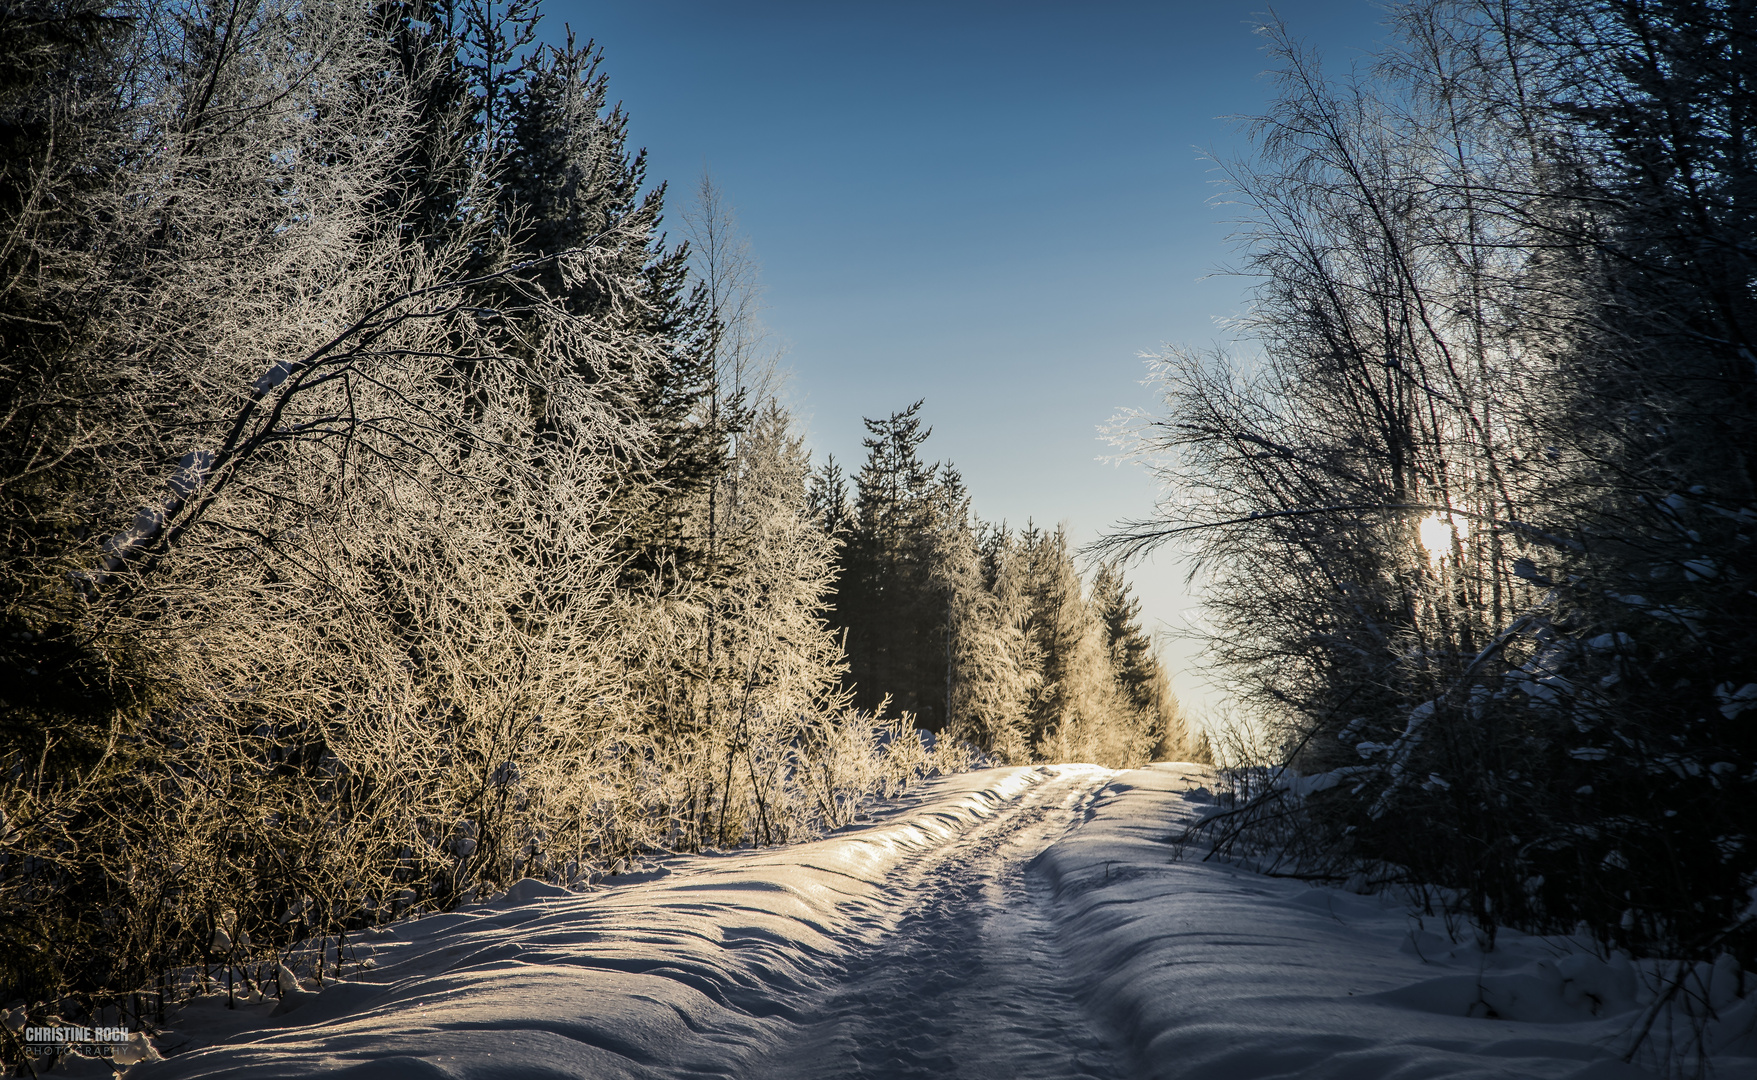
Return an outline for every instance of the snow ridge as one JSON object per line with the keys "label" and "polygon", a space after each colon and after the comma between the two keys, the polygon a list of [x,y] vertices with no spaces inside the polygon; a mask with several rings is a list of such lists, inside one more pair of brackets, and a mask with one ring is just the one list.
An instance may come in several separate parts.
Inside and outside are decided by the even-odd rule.
{"label": "snow ridge", "polygon": [[[680,858],[634,878],[644,879],[585,895],[527,881],[493,904],[393,925],[371,940],[372,969],[348,976],[278,1016],[273,1001],[227,1017],[222,998],[192,1006],[162,1046],[171,1057],[130,1071],[131,1080],[233,1076],[472,1076],[515,1073],[531,1077],[737,1076],[751,1059],[771,1056],[787,1043],[793,1023],[811,1020],[798,1003],[816,1000],[839,977],[841,961],[892,932],[904,916],[886,897],[899,872],[1012,806],[1055,773],[1048,768],[1013,768],[947,778],[884,810],[876,822],[795,847]],[[240,1021],[261,1023],[218,1045],[205,1044]]]}
{"label": "snow ridge", "polygon": [[[394,925],[371,940],[372,968],[228,1013],[221,999],[193,1005],[159,1047],[168,1057],[129,1069],[130,1080],[235,1076],[642,1078],[678,1077],[867,1078],[1370,1080],[1401,1078],[1624,1080],[1656,1076],[1669,1044],[1627,1065],[1620,1053],[1653,997],[1655,964],[1594,956],[1582,943],[1501,932],[1491,953],[1389,897],[1362,896],[1174,853],[1170,838],[1214,806],[1211,774],[1198,766],[1163,765],[1127,772],[1072,765],[993,769],[938,780],[842,832],[797,847],[680,857],[584,895],[527,880],[493,904]],[[1757,1076],[1757,993],[1734,964],[1692,975],[1717,1017],[1703,1029],[1720,1076]]]}

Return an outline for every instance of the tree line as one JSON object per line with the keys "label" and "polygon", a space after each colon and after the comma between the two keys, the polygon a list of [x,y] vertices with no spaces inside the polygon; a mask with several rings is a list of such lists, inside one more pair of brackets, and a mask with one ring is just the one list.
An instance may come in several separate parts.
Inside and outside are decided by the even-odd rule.
{"label": "tree line", "polygon": [[851,481],[833,458],[812,476],[812,511],[830,532],[843,538],[830,620],[844,635],[856,705],[879,713],[889,704],[908,712],[925,728],[973,746],[1003,761],[1073,760],[1126,768],[1153,759],[1205,757],[1201,734],[1189,728],[1140,619],[1140,606],[1116,564],[1099,564],[1087,586],[1063,527],[1048,532],[1029,524],[1020,531],[980,521],[956,467],[923,461],[920,448],[928,436],[918,402],[881,420],[867,419],[866,460]]}
{"label": "tree line", "polygon": [[[536,3],[438,0],[339,5],[280,0],[25,0],[0,6],[0,916],[0,1001],[26,1000],[32,1016],[151,1023],[180,995],[216,989],[256,1001],[284,963],[322,981],[348,960],[350,936],[386,919],[458,906],[525,876],[585,884],[645,854],[794,839],[848,822],[865,798],[976,760],[1093,755],[1134,762],[1182,729],[1119,573],[1104,569],[1086,598],[1061,536],[982,530],[951,470],[914,462],[915,429],[887,441],[846,501],[833,469],[814,472],[755,322],[756,272],[723,197],[704,179],[675,243],[662,230],[667,188],[650,183],[592,43],[540,44]],[[901,619],[933,654],[897,645]]]}
{"label": "tree line", "polygon": [[1176,352],[1157,361],[1166,409],[1133,425],[1134,444],[1189,501],[1118,529],[1105,545],[1114,554],[1187,539],[1209,574],[1214,660],[1269,733],[1246,807],[1211,826],[1221,848],[1282,853],[1321,878],[1439,885],[1433,902],[1492,936],[1495,925],[1595,936],[1605,947],[1681,960],[1667,995],[1704,1012],[1716,960],[1757,968],[1757,547],[1757,245],[1752,208],[1757,9],[1744,0],[1422,0],[1390,9],[1395,39],[1373,63],[1336,78],[1277,24],[1264,30],[1278,65],[1278,100],[1253,126],[1257,154],[1228,168],[1246,217],[1243,269],[1258,281],[1249,325],[1258,355]]}

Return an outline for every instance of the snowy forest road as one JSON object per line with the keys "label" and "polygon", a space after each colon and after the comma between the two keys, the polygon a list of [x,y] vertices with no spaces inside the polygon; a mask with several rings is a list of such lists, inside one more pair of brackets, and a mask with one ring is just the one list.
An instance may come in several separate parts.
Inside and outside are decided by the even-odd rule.
{"label": "snowy forest road", "polygon": [[[128,1080],[207,1077],[480,1080],[768,1080],[1061,1078],[1171,1080],[1650,1080],[1665,1072],[1664,1054],[1627,1064],[1619,1049],[1653,997],[1652,969],[1600,957],[1589,942],[1501,930],[1491,950],[1390,894],[1362,896],[1175,851],[1165,840],[1217,806],[1206,767],[1164,763],[1121,773],[1085,764],[1009,767],[944,777],[873,809],[870,818],[809,843],[676,857],[584,894],[528,880],[489,904],[392,924],[350,944],[341,978],[227,1009],[224,994],[196,999],[154,1043],[167,1057],[128,1069]],[[1724,1076],[1757,1076],[1757,993],[1733,999],[1707,1034]]]}
{"label": "snowy forest road", "polygon": [[1058,771],[1024,793],[1003,812],[898,868],[870,943],[841,963],[842,973],[814,994],[797,1039],[772,1056],[753,1061],[743,1075],[788,1080],[823,1080],[852,1076],[902,1080],[936,1077],[1102,1079],[1130,1075],[1078,1001],[1049,908],[1052,889],[1033,869],[1033,860],[1082,819],[1113,772],[1076,767]]}
{"label": "snowy forest road", "polygon": [[678,857],[583,895],[528,880],[489,905],[389,925],[352,948],[342,978],[278,1003],[272,998],[229,1011],[218,998],[188,1007],[161,1044],[171,1056],[131,1071],[131,1077],[316,1076],[715,1077],[792,1080],[851,1077],[1083,1078],[1101,1080],[1129,1075],[1078,1001],[1053,916],[1053,886],[1040,871],[1041,854],[1080,827],[1117,773],[1096,765],[1003,768],[938,779],[909,796],[873,807],[870,818],[812,842],[776,848]]}

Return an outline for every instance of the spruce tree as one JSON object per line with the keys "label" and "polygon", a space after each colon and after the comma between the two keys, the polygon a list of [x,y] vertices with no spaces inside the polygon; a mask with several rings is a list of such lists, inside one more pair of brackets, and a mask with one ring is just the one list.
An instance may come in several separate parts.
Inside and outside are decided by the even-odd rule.
{"label": "spruce tree", "polygon": [[1154,760],[1206,760],[1208,755],[1199,737],[1192,733],[1151,639],[1140,624],[1140,604],[1117,563],[1101,563],[1091,585],[1089,600],[1101,625],[1113,674],[1143,730],[1156,740],[1150,754]]}
{"label": "spruce tree", "polygon": [[808,490],[808,502],[813,518],[823,531],[831,535],[839,535],[846,530],[852,517],[846,477],[839,463],[830,454],[823,465],[812,472]]}
{"label": "spruce tree", "polygon": [[941,532],[935,573],[948,601],[948,621],[952,647],[949,733],[1004,761],[1023,762],[1031,759],[1027,721],[1031,693],[1041,680],[1040,655],[1026,631],[1027,614],[1022,594],[1001,571],[1001,563],[1014,554],[1008,530],[986,528],[972,518]]}
{"label": "spruce tree", "polygon": [[1028,524],[1020,538],[1018,557],[1007,561],[1005,571],[1024,599],[1027,613],[1026,630],[1033,641],[1041,672],[1029,697],[1028,711],[1031,748],[1036,756],[1053,760],[1092,761],[1115,768],[1141,764],[1160,740],[1158,712],[1136,709],[1115,667],[1104,623],[1087,596],[1063,527],[1047,533]]}
{"label": "spruce tree", "polygon": [[[711,576],[706,534],[694,519],[712,481],[729,469],[728,434],[742,424],[741,402],[731,402],[729,422],[708,416],[716,380],[711,344],[715,331],[702,288],[691,280],[687,247],[667,247],[659,232],[666,190],[663,184],[646,191],[646,152],[628,153],[626,115],[608,105],[608,75],[601,69],[602,55],[591,42],[579,45],[571,36],[564,46],[545,48],[504,106],[506,162],[500,204],[516,259],[576,249],[593,249],[621,274],[564,277],[559,264],[545,266],[538,278],[576,314],[593,316],[658,344],[662,361],[642,364],[632,393],[624,405],[651,436],[629,456],[616,499],[619,537],[628,559],[628,586],[671,588]],[[603,285],[636,276],[643,284],[635,296],[617,295]]]}
{"label": "spruce tree", "polygon": [[919,416],[922,400],[882,420],[866,419],[868,457],[856,479],[856,492],[834,612],[837,627],[846,631],[851,680],[858,706],[875,711],[888,696],[894,707],[917,717],[923,726],[935,731],[946,722],[946,605],[932,583],[933,535],[947,506],[961,499],[961,483],[937,464],[923,463],[918,450],[930,433]]}
{"label": "spruce tree", "polygon": [[1115,563],[1107,563],[1100,566],[1091,586],[1090,603],[1103,629],[1108,656],[1116,678],[1132,706],[1145,715],[1154,709],[1153,687],[1158,671],[1150,639],[1143,633],[1139,621],[1140,605]]}

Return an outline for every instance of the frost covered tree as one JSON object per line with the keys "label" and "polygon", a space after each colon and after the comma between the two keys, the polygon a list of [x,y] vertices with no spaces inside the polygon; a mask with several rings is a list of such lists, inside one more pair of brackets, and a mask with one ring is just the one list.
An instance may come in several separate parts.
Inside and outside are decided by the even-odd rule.
{"label": "frost covered tree", "polygon": [[933,540],[942,523],[943,507],[960,498],[956,478],[920,458],[919,447],[930,434],[919,416],[921,401],[884,419],[866,421],[868,457],[857,477],[833,615],[837,626],[847,632],[851,682],[861,708],[876,709],[888,698],[895,707],[919,718],[924,727],[937,730],[945,724],[946,651],[945,604],[931,583]]}
{"label": "frost covered tree", "polygon": [[[1005,760],[1089,760],[1117,766],[1142,763],[1156,747],[1178,748],[1178,738],[1165,739],[1178,713],[1167,683],[1152,656],[1135,656],[1127,673],[1113,659],[1128,653],[1126,645],[1114,651],[1086,590],[1063,531],[1014,533],[984,526],[974,515],[960,474],[947,463],[925,463],[918,451],[928,436],[918,402],[884,420],[868,420],[867,458],[849,501],[837,470],[829,466],[817,473],[812,501],[819,526],[846,530],[833,618],[846,631],[850,676],[856,702],[869,709],[888,699],[935,731]],[[1115,569],[1099,574],[1110,601],[1127,591]],[[1118,633],[1143,642],[1138,627],[1122,630]],[[1146,680],[1131,692],[1129,679]]]}
{"label": "frost covered tree", "polygon": [[[1255,126],[1259,156],[1232,171],[1252,218],[1246,252],[1260,283],[1252,322],[1264,359],[1249,368],[1220,355],[1175,354],[1159,362],[1167,409],[1134,431],[1184,501],[1118,531],[1107,547],[1125,552],[1186,536],[1209,571],[1215,658],[1262,720],[1279,762],[1326,775],[1285,840],[1319,867],[1449,885],[1476,922],[1571,932],[1582,921],[1607,944],[1705,960],[1725,948],[1751,964],[1751,749],[1741,726],[1751,634],[1745,519],[1751,516],[1748,216],[1736,204],[1749,170],[1749,14],[1739,5],[1569,2],[1524,4],[1420,3],[1394,10],[1399,39],[1370,73],[1335,81],[1275,26],[1268,31],[1282,65],[1280,100]],[[1293,795],[1265,792],[1262,821],[1280,820]]]}
{"label": "frost covered tree", "polygon": [[709,573],[706,541],[692,526],[693,507],[728,467],[725,434],[705,416],[717,383],[711,345],[716,317],[690,273],[690,253],[684,246],[666,247],[659,232],[666,188],[646,185],[645,154],[628,152],[626,115],[610,106],[601,53],[570,38],[563,47],[546,47],[525,65],[521,80],[501,90],[506,129],[497,140],[505,159],[501,198],[504,230],[517,257],[539,256],[582,247],[612,252],[624,279],[640,283],[633,293],[620,290],[616,278],[583,278],[562,289],[552,273],[549,285],[575,311],[618,324],[630,333],[667,344],[663,364],[627,364],[624,403],[641,433],[634,449],[625,455],[617,490],[617,543],[628,556],[624,576],[627,587],[681,588]]}
{"label": "frost covered tree", "polygon": [[[457,2],[344,7],[263,1],[99,9],[73,3],[6,7],[0,90],[10,148],[0,185],[8,273],[0,305],[8,330],[0,452],[8,520],[1,662],[23,677],[0,690],[0,996],[72,1019],[102,1005],[135,1017],[216,984],[250,997],[302,941],[304,974],[332,976],[348,934],[401,914],[446,908],[527,875],[580,884],[621,859],[667,846],[776,841],[846,819],[861,798],[943,765],[903,728],[843,708],[840,652],[822,617],[833,542],[811,523],[802,450],[775,412],[736,462],[698,404],[713,384],[710,325],[683,251],[659,236],[662,189],[649,189],[589,48],[531,49],[534,8]],[[695,529],[707,480],[735,469],[747,498],[733,522],[743,572],[714,579],[740,681],[697,678],[704,566]]]}
{"label": "frost covered tree", "polygon": [[1023,603],[1023,630],[1032,643],[1039,673],[1028,697],[1026,715],[1034,755],[1051,760],[1091,761],[1114,767],[1141,764],[1161,741],[1160,716],[1155,708],[1135,708],[1114,664],[1102,621],[1088,598],[1063,527],[1049,533],[1029,526],[1019,536],[1016,549],[1001,567],[1001,577],[1010,578],[996,592],[1015,591]]}
{"label": "frost covered tree", "polygon": [[[466,878],[503,879],[544,863],[550,853],[516,800],[569,799],[568,780],[541,770],[589,740],[606,675],[589,664],[608,560],[596,527],[609,464],[631,432],[605,383],[664,360],[657,346],[571,312],[518,264],[483,265],[498,240],[487,222],[446,221],[444,233],[412,242],[403,220],[379,209],[398,204],[425,88],[396,78],[375,12],[269,5],[141,13],[124,45],[141,97],[128,116],[129,155],[92,199],[96,228],[65,243],[97,260],[84,288],[103,336],[82,344],[106,372],[92,437],[109,448],[77,512],[85,538],[75,621],[86,647],[128,663],[145,712],[112,712],[104,753],[66,768],[38,753],[8,778],[7,814],[30,854],[61,876],[50,890],[28,860],[8,862],[9,923],[23,935],[80,939],[87,969],[21,973],[19,978],[96,989],[138,988],[226,911],[256,927],[334,927],[360,912],[455,896]],[[565,256],[562,278],[614,281],[618,270],[592,251]],[[470,853],[440,850],[453,821],[475,829]],[[23,589],[49,590],[54,566],[21,567]],[[14,709],[25,736],[53,737]],[[580,849],[578,836],[554,836],[556,850]]]}
{"label": "frost covered tree", "polygon": [[1140,624],[1140,605],[1120,567],[1111,563],[1100,564],[1091,582],[1088,601],[1101,626],[1113,676],[1136,715],[1149,718],[1147,728],[1159,740],[1149,754],[1153,760],[1205,761],[1209,755],[1200,735],[1192,730],[1170,687],[1170,681],[1156,653],[1151,639]]}
{"label": "frost covered tree", "polygon": [[[1757,481],[1750,456],[1757,447],[1757,274],[1753,274],[1753,219],[1741,196],[1753,183],[1751,11],[1748,6],[1646,2],[1596,5],[1534,4],[1516,18],[1477,14],[1467,33],[1505,42],[1532,56],[1571,175],[1554,185],[1539,220],[1585,271],[1575,290],[1576,331],[1552,347],[1567,395],[1552,433],[1580,477],[1563,509],[1578,545],[1540,568],[1557,581],[1558,603],[1568,618],[1547,663],[1559,679],[1552,708],[1568,721],[1564,778],[1577,794],[1564,819],[1586,821],[1567,844],[1545,844],[1534,861],[1545,882],[1537,901],[1543,911],[1578,911],[1618,942],[1703,956],[1729,948],[1750,968],[1757,953],[1748,892],[1757,879],[1751,785],[1757,782],[1757,745],[1741,716],[1757,699],[1749,668],[1757,643],[1757,611],[1749,590],[1757,575],[1747,523],[1757,518]],[[1503,75],[1495,102],[1504,111],[1512,97]]]}
{"label": "frost covered tree", "polygon": [[937,535],[932,565],[935,587],[946,599],[948,662],[947,736],[969,742],[1005,761],[1027,761],[1031,755],[1026,719],[1031,692],[1041,678],[1036,650],[1026,631],[1018,590],[1003,591],[995,577],[986,572],[984,548],[990,539],[966,508]]}

